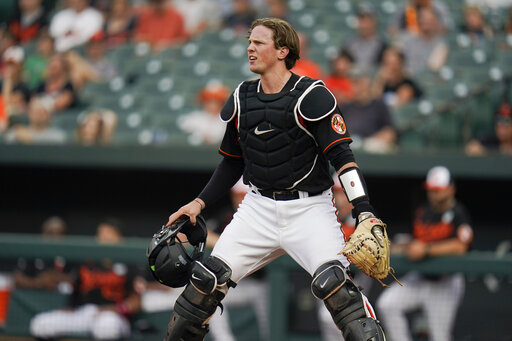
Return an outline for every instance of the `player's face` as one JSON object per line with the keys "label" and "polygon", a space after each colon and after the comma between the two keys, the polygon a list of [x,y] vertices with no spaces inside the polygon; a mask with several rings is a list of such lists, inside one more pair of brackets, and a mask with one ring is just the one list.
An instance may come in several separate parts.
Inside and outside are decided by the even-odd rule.
{"label": "player's face", "polygon": [[437,211],[442,211],[447,208],[449,204],[455,193],[455,190],[453,186],[448,186],[447,188],[441,189],[431,190],[427,190],[427,197],[429,202],[433,208]]}
{"label": "player's face", "polygon": [[255,27],[252,31],[248,39],[249,43],[248,50],[248,56],[250,68],[251,71],[258,74],[264,74],[274,66],[278,62],[280,54],[280,50],[276,49],[273,40],[273,30],[261,25]]}

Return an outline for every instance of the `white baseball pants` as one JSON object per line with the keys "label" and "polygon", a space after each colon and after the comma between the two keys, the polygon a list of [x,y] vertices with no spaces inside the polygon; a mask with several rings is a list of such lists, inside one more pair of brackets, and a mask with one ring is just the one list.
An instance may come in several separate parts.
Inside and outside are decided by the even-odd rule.
{"label": "white baseball pants", "polygon": [[31,320],[30,327],[31,334],[36,337],[43,338],[54,338],[76,334],[90,334],[95,340],[109,340],[127,338],[130,334],[130,324],[126,318],[113,311],[99,311],[98,305],[88,304],[73,310],[58,310],[46,312],[38,314]]}
{"label": "white baseball pants", "polygon": [[345,256],[337,254],[344,248],[345,241],[340,224],[337,219],[332,193],[330,189],[319,195],[294,200],[282,201],[277,201],[252,192],[248,192],[234,216],[232,221],[224,230],[214,248],[211,255],[223,260],[232,270],[232,280],[237,282],[285,253],[289,255],[312,276],[319,266],[329,261],[338,260],[345,266],[350,265]]}

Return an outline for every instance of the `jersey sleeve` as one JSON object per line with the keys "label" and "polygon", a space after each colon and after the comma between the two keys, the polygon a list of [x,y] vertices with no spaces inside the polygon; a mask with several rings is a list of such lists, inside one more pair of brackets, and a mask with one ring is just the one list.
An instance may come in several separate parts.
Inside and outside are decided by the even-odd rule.
{"label": "jersey sleeve", "polygon": [[315,122],[306,122],[306,127],[311,128],[310,130],[318,144],[321,151],[326,154],[332,149],[343,144],[347,145],[352,141],[345,122],[340,110],[337,106],[333,112],[320,120]]}
{"label": "jersey sleeve", "polygon": [[300,104],[301,117],[299,117],[299,121],[306,129],[312,133],[320,148],[324,154],[337,145],[344,143],[351,143],[351,138],[347,126],[334,96],[325,86],[316,86],[312,91],[307,94]]}
{"label": "jersey sleeve", "polygon": [[241,148],[239,144],[239,140],[238,133],[236,125],[236,120],[232,120],[227,123],[226,130],[223,139],[219,148],[219,153],[227,158],[242,158],[242,152]]}

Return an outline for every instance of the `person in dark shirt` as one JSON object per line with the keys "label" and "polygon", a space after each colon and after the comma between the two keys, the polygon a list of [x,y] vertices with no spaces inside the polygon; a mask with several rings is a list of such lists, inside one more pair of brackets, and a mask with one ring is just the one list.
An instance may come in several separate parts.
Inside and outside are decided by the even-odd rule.
{"label": "person in dark shirt", "polygon": [[[407,274],[400,280],[403,286],[393,284],[390,288],[384,291],[377,301],[377,307],[383,317],[383,321],[392,340],[397,341],[411,340],[410,332],[405,314],[411,310],[421,309],[426,315],[431,340],[453,340],[452,332],[458,307],[464,292],[465,281],[462,274],[450,274],[439,276],[426,276],[414,271]],[[417,209],[414,215],[412,239],[409,243],[398,247],[397,252],[403,252],[412,262],[418,262],[430,257],[439,257],[453,255],[462,255],[470,248],[473,238],[473,232],[467,210],[455,197],[455,186],[449,170],[443,166],[436,166],[429,170],[424,186],[427,192],[427,204]]]}
{"label": "person in dark shirt", "polygon": [[370,152],[388,152],[392,150],[396,139],[396,133],[394,129],[392,119],[389,110],[383,101],[378,98],[373,98],[371,91],[371,77],[363,72],[358,73],[353,73],[354,89],[355,96],[354,100],[341,106],[341,109],[349,127],[354,141],[358,140],[361,144],[362,148]]}
{"label": "person in dark shirt", "polygon": [[[127,338],[130,334],[130,316],[140,310],[140,294],[134,290],[133,285],[135,277],[135,271],[126,264],[108,259],[99,260],[87,260],[77,267],[76,276],[74,283],[74,291],[71,297],[71,308],[46,312],[38,314],[31,320],[30,327],[31,334],[35,337],[45,339],[72,335],[76,333],[85,333],[99,340],[111,340]],[[122,242],[121,225],[116,219],[107,219],[98,225],[96,235],[99,244],[115,244]]]}
{"label": "person in dark shirt", "polygon": [[77,100],[74,88],[70,80],[69,67],[68,61],[63,53],[57,53],[51,57],[46,68],[46,79],[38,85],[34,92],[35,95],[42,98],[49,103],[52,112],[56,112],[64,110],[74,106]]}
{"label": "person in dark shirt", "polygon": [[18,43],[22,44],[30,41],[37,37],[40,32],[48,29],[49,22],[47,9],[42,5],[42,0],[18,0],[18,6],[14,15],[9,21],[7,27],[10,32],[14,35]]}
{"label": "person in dark shirt", "polygon": [[373,82],[372,89],[374,96],[378,98],[382,98],[388,107],[393,108],[397,108],[410,101],[422,97],[422,90],[417,86],[413,79],[409,77],[405,69],[405,55],[398,49],[394,47],[389,47],[384,52],[381,66]]}
{"label": "person in dark shirt", "polygon": [[512,155],[512,104],[504,102],[500,107],[495,114],[494,132],[479,139],[473,139],[467,144],[465,149],[467,154],[471,156],[478,156],[483,155],[488,152],[499,152],[508,155]]}

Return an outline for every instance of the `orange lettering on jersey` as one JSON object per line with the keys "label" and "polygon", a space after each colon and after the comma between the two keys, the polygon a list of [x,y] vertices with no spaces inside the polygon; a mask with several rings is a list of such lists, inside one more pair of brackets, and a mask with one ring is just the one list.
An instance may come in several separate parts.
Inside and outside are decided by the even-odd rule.
{"label": "orange lettering on jersey", "polygon": [[415,238],[421,240],[425,242],[431,242],[438,241],[450,238],[454,232],[454,225],[452,224],[440,222],[434,223],[424,223],[419,219],[414,222],[414,229],[413,234]]}
{"label": "orange lettering on jersey", "polygon": [[112,270],[106,271],[92,270],[85,266],[80,266],[80,280],[81,278],[80,292],[85,293],[89,292],[95,289],[99,289],[104,298],[110,301],[118,302],[123,300],[126,295],[125,285],[126,283],[126,277],[115,274]]}

